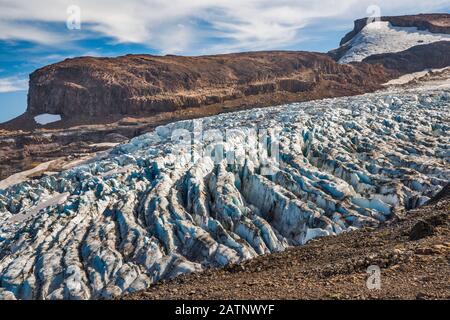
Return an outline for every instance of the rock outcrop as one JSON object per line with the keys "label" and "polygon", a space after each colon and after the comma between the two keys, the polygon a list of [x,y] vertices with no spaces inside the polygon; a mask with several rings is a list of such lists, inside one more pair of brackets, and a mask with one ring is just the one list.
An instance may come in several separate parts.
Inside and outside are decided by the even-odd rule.
{"label": "rock outcrop", "polygon": [[[82,299],[111,298],[146,289],[153,283],[182,274],[238,263],[264,254],[282,251],[291,246],[303,245],[313,239],[366,227],[375,227],[408,209],[416,208],[443,194],[450,178],[449,123],[448,119],[450,95],[448,82],[411,88],[397,87],[357,96],[341,97],[217,115],[236,106],[265,106],[290,101],[358,94],[374,90],[393,77],[427,68],[438,68],[450,65],[448,41],[409,47],[406,51],[369,56],[362,62],[338,63],[325,54],[301,52],[262,52],[196,57],[133,55],[115,58],[74,58],[39,69],[31,75],[28,111],[16,123],[24,124],[38,114],[60,114],[64,123],[72,119],[96,123],[131,115],[157,118],[158,114],[170,114],[174,117],[144,124],[129,119],[127,125],[87,126],[58,131],[12,134],[0,139],[1,160],[6,163],[5,150],[15,154],[51,153],[61,155],[94,148],[105,139],[118,142],[133,138],[94,158],[56,169],[54,164],[40,165],[20,178],[0,181],[0,299]],[[414,23],[422,29],[424,21],[401,18],[398,23]],[[445,23],[433,21],[433,33],[445,27]],[[202,116],[198,120],[172,121]]]}
{"label": "rock outcrop", "polygon": [[245,97],[257,97],[260,101],[261,96],[283,94],[278,98],[272,99],[271,104],[283,103],[289,100],[285,95],[290,95],[299,100],[361,93],[374,90],[391,75],[382,68],[364,64],[351,66],[338,64],[325,54],[304,52],[253,52],[211,56],[189,57],[173,56],[130,55],[114,58],[100,58],[86,57],[70,59],[39,69],[30,75],[30,82],[27,113],[34,115],[43,113],[60,114],[64,119],[78,117],[92,118],[116,115],[150,115],[161,112],[219,104],[226,104],[232,100],[237,104],[244,103]]}
{"label": "rock outcrop", "polygon": [[404,74],[412,73],[428,69],[441,69],[450,66],[450,41],[440,41],[442,42],[437,42],[426,45],[418,45],[410,48],[410,49],[397,53],[388,53],[371,55],[363,60],[363,62],[382,65],[384,68]]}

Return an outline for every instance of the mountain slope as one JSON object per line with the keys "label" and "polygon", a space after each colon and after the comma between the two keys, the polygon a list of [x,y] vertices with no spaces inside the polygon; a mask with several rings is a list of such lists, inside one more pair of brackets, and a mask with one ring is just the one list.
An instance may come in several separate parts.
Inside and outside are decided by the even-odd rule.
{"label": "mountain slope", "polygon": [[[393,16],[383,16],[378,20],[388,22],[394,27],[413,28],[423,31],[428,31],[432,33],[450,34],[449,13],[436,13],[434,14],[419,14],[415,15]],[[340,42],[340,46],[348,42],[366,26],[371,20],[368,21],[367,18],[362,18],[354,21],[354,29],[345,35]]]}

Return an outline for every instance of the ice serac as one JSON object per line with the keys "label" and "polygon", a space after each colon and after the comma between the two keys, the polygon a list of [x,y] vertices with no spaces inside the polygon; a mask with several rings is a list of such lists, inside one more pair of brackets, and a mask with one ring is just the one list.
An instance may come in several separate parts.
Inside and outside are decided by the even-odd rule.
{"label": "ice serac", "polygon": [[[108,156],[51,176],[10,184],[0,191],[0,299],[76,299],[109,298],[144,289],[156,281],[214,266],[222,266],[305,243],[317,237],[332,235],[366,226],[377,226],[398,211],[419,206],[441,190],[450,179],[449,118],[450,92],[448,86],[435,89],[428,87],[409,91],[391,90],[358,96],[320,100],[226,114],[196,120],[171,123],[115,147]],[[247,148],[261,143],[257,129],[278,134],[275,145],[271,139],[267,153],[257,154],[258,147]],[[180,136],[193,138],[193,146],[181,143]],[[217,132],[222,132],[227,141],[216,140]],[[206,145],[206,153],[202,153],[201,145]]]}

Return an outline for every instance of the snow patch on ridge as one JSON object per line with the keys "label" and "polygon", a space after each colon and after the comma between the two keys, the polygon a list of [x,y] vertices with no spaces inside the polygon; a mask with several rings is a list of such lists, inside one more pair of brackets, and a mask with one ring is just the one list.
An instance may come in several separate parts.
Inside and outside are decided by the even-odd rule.
{"label": "snow patch on ridge", "polygon": [[432,32],[419,30],[415,27],[395,27],[386,21],[376,21],[367,25],[356,35],[344,45],[348,45],[350,48],[345,55],[340,58],[339,63],[348,63],[354,61],[361,61],[367,57],[375,54],[390,53],[403,51],[417,45],[424,45],[439,41],[450,41],[450,35],[446,34],[430,33]]}
{"label": "snow patch on ridge", "polygon": [[44,125],[50,123],[56,122],[61,120],[61,115],[56,114],[52,114],[44,113],[46,114],[41,114],[37,116],[34,117],[35,122],[39,124]]}

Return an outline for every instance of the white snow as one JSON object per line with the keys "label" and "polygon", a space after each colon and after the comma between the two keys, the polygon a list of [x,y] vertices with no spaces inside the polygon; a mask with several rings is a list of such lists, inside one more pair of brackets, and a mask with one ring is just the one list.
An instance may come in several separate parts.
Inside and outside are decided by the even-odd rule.
{"label": "white snow", "polygon": [[44,125],[50,123],[56,122],[61,120],[61,115],[55,114],[44,113],[34,117],[35,122],[39,124]]}
{"label": "white snow", "polygon": [[404,51],[414,46],[427,44],[439,41],[450,41],[450,34],[444,34],[432,33],[428,31],[419,30],[415,27],[395,27],[386,21],[376,21],[367,25],[356,35],[345,44],[351,47],[339,61],[341,63],[348,63],[354,61],[360,61],[369,56],[375,54]]}

